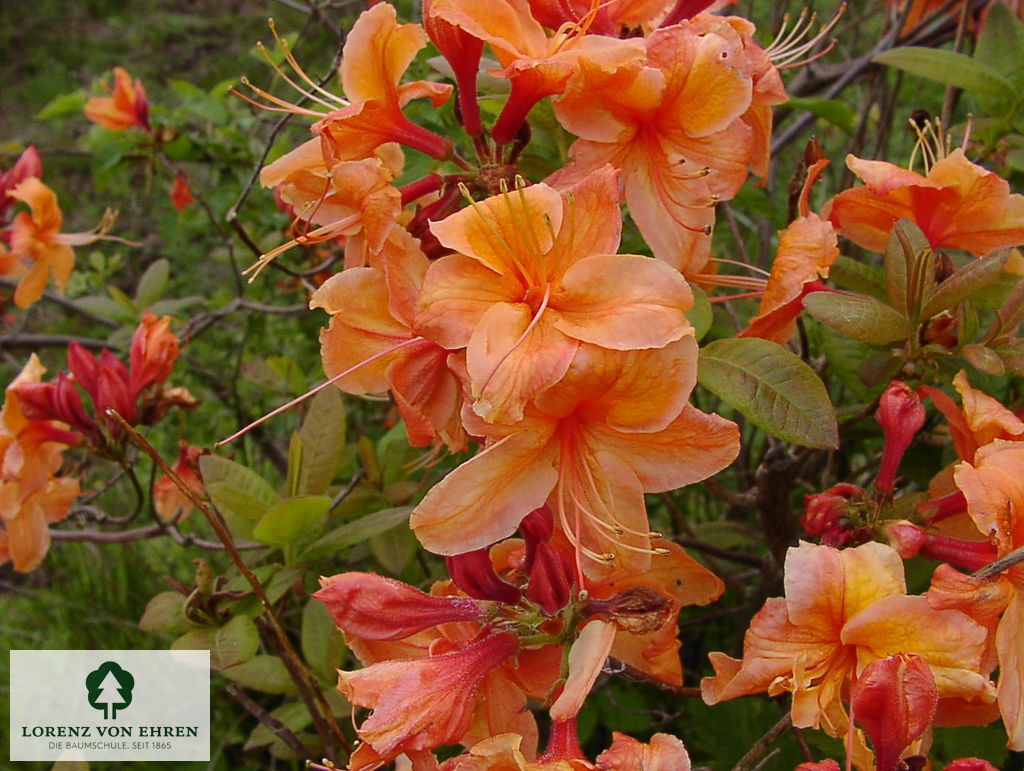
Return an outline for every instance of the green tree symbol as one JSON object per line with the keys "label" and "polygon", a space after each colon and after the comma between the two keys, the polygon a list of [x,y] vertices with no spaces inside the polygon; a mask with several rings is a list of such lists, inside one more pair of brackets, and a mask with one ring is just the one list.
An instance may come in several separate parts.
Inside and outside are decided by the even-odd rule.
{"label": "green tree symbol", "polygon": [[112,719],[116,717],[117,710],[129,706],[132,700],[132,692],[135,682],[133,676],[113,661],[106,661],[86,676],[85,683],[88,690],[88,701],[91,706],[99,710],[103,710],[105,719]]}

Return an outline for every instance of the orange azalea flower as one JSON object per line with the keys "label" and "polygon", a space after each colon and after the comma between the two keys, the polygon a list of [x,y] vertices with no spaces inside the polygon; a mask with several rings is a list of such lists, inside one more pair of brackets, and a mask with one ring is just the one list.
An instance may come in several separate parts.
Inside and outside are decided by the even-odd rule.
{"label": "orange azalea flower", "polygon": [[571,164],[551,177],[552,184],[563,186],[591,174],[606,164],[622,170],[625,197],[631,215],[655,255],[687,275],[701,272],[709,255],[714,201],[732,197],[746,178],[752,139],[751,128],[740,119],[751,105],[753,84],[742,39],[727,24],[728,37],[713,31],[703,35],[688,23],[655,31],[645,41],[648,60],[608,66],[595,60],[580,59],[579,71],[568,83],[564,94],[554,105],[560,123],[580,138],[570,147]]}
{"label": "orange azalea flower", "polygon": [[758,312],[746,329],[739,333],[738,337],[758,337],[782,344],[788,343],[796,330],[796,320],[802,308],[802,300],[809,290],[820,286],[819,279],[826,278],[832,265],[839,255],[836,234],[832,224],[809,210],[809,196],[811,188],[828,161],[820,160],[809,169],[799,202],[799,217],[779,234],[779,244]]}
{"label": "orange azalea flower", "polygon": [[[673,489],[704,479],[729,464],[738,452],[737,426],[716,415],[706,415],[685,403],[695,381],[696,344],[690,336],[660,349],[622,352],[582,344],[564,377],[525,411],[523,419],[511,427],[487,423],[463,410],[469,434],[485,438],[487,449],[452,472],[431,490],[413,512],[410,522],[424,548],[448,556],[481,548],[510,535],[528,514],[547,502],[576,551],[577,570],[593,575],[605,573],[612,563],[643,571],[651,565],[651,541],[642,493]],[[644,376],[646,372],[660,372],[658,379]]]}
{"label": "orange azalea flower", "polygon": [[85,114],[88,119],[110,130],[123,131],[137,126],[147,132],[152,131],[148,118],[148,103],[141,79],[133,80],[129,73],[120,67],[114,67],[114,84],[112,92],[107,88],[110,95],[90,98],[85,106]]}
{"label": "orange azalea flower", "polygon": [[991,702],[995,692],[981,672],[986,630],[961,612],[933,610],[925,597],[907,596],[901,558],[890,547],[877,543],[841,550],[804,543],[789,550],[785,567],[786,598],[771,598],[755,616],[745,637],[742,661],[717,652],[710,655],[716,674],[702,681],[703,697],[710,704],[748,694],[792,692],[792,723],[798,727],[823,727],[831,736],[844,736],[850,723],[842,705],[851,684],[871,661],[902,652],[918,654],[930,665],[941,699],[957,702]]}
{"label": "orange azalea flower", "polygon": [[[607,600],[613,603],[615,597],[639,588],[650,590],[657,596],[668,600],[668,605],[663,611],[664,623],[654,629],[642,628],[629,629],[630,634],[617,634],[610,653],[614,658],[638,670],[673,686],[682,686],[683,678],[677,620],[682,607],[707,605],[720,597],[725,587],[721,580],[710,571],[692,558],[678,544],[662,539],[655,539],[652,545],[664,553],[652,562],[650,569],[641,573],[621,570],[599,581],[587,584],[588,594],[595,600]],[[621,627],[628,621],[621,615],[612,617]]]}
{"label": "orange azalea flower", "polygon": [[643,50],[642,43],[584,34],[590,21],[590,15],[579,24],[567,24],[550,37],[533,15],[527,0],[493,0],[485,5],[469,0],[431,0],[430,9],[432,16],[459,27],[471,35],[488,43],[504,69],[491,73],[510,80],[511,92],[492,130],[494,140],[503,144],[513,141],[531,108],[542,98],[562,92],[569,77],[574,73],[581,58],[595,58],[610,62],[639,61]]}
{"label": "orange azalea flower", "polygon": [[997,439],[1012,441],[1024,441],[1024,422],[1017,415],[995,399],[970,385],[965,372],[961,370],[953,380],[954,386],[961,396],[962,406],[958,408],[950,397],[943,392],[929,386],[921,386],[921,392],[931,398],[947,419],[955,448],[959,459],[972,462],[978,449]]}
{"label": "orange azalea flower", "polygon": [[466,436],[460,421],[461,385],[448,366],[448,351],[434,343],[414,334],[412,328],[416,302],[428,262],[412,237],[401,228],[395,228],[378,256],[378,266],[349,268],[327,280],[311,297],[310,308],[321,307],[332,315],[329,327],[321,332],[320,339],[324,370],[332,378],[351,370],[350,374],[337,381],[338,387],[351,394],[382,393],[390,389],[406,423],[410,444],[423,447],[438,438],[455,451],[466,448]]}
{"label": "orange azalea flower", "polygon": [[681,277],[659,261],[633,255],[616,255],[621,230],[615,172],[606,166],[562,194],[543,183],[505,193],[474,204],[431,226],[441,243],[458,252],[432,263],[425,279],[415,326],[424,336],[449,349],[465,348],[474,412],[490,422],[509,422],[521,419],[526,403],[563,377],[581,341],[619,350],[660,347],[693,333],[684,313],[693,302],[689,287]]}
{"label": "orange azalea flower", "polygon": [[45,556],[50,544],[49,523],[58,522],[67,517],[74,499],[80,494],[79,481],[66,476],[55,476],[61,465],[63,450],[75,437],[47,422],[30,420],[23,414],[16,388],[21,385],[39,382],[45,369],[34,353],[27,364],[6,389],[6,399],[0,414],[0,525],[0,564],[11,561],[17,571],[28,572],[36,568]]}
{"label": "orange azalea flower", "polygon": [[503,733],[485,739],[471,746],[466,753],[445,761],[440,767],[440,771],[584,771],[595,768],[590,762],[583,759],[561,759],[547,761],[543,760],[531,761],[522,750],[523,737],[513,733]]}
{"label": "orange azalea flower", "polygon": [[[936,571],[928,597],[936,607],[961,609],[994,631],[994,647],[999,666],[998,703],[1009,738],[1008,746],[1015,750],[1024,750],[1024,658],[1019,642],[1024,626],[1024,564],[1016,564],[989,581],[972,579],[945,565]],[[956,483],[967,499],[969,515],[981,532],[993,540],[1000,558],[1024,545],[1024,475],[1024,443],[997,439],[978,450],[972,462],[958,464],[955,473]]]}
{"label": "orange azalea flower", "polygon": [[294,238],[262,255],[259,261],[247,270],[254,278],[275,257],[296,245],[309,244],[341,237],[346,237],[346,265],[363,264],[362,251],[373,253],[381,250],[402,209],[401,192],[390,183],[402,169],[404,157],[398,146],[390,143],[376,148],[371,157],[326,161],[323,154],[324,144],[314,138],[264,168],[260,175],[263,186],[275,186],[280,200],[294,211],[298,220],[320,226],[310,230],[306,229]]}
{"label": "orange azalea flower", "polygon": [[19,212],[12,221],[10,245],[12,254],[21,261],[18,267],[22,277],[15,291],[14,299],[18,307],[25,308],[37,301],[43,294],[48,278],[52,274],[59,290],[63,292],[74,265],[74,255],[71,247],[89,244],[101,238],[111,224],[111,215],[106,215],[95,231],[83,233],[60,233],[64,219],[54,192],[36,177],[30,177],[16,186],[7,195],[30,206],[30,212]]}
{"label": "orange azalea flower", "polygon": [[827,215],[840,234],[869,250],[883,253],[894,223],[902,217],[908,218],[920,227],[933,249],[960,249],[979,256],[998,248],[1024,244],[1024,196],[1010,193],[1008,181],[968,160],[960,148],[933,164],[926,176],[880,161],[870,161],[847,155],[847,166],[864,181],[865,186],[840,192],[827,208]]}
{"label": "orange azalea flower", "polygon": [[[440,159],[447,158],[451,151],[451,142],[409,121],[402,112],[402,107],[414,98],[428,97],[435,108],[447,101],[451,93],[451,85],[422,80],[399,85],[399,81],[417,53],[428,43],[426,32],[417,24],[398,25],[395,8],[387,3],[380,3],[361,14],[347,35],[340,71],[343,89],[349,105],[329,112],[312,128],[323,140],[323,155],[331,167],[337,160],[368,157],[380,144],[398,142]],[[308,110],[308,114],[321,115]]]}

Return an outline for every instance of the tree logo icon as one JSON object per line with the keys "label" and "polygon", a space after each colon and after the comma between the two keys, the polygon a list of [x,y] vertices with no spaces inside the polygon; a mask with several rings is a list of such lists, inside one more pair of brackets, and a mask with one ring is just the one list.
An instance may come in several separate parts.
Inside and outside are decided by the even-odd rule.
{"label": "tree logo icon", "polygon": [[96,709],[103,711],[105,719],[114,719],[118,710],[128,707],[132,700],[132,691],[135,684],[134,677],[115,662],[106,661],[86,676],[85,682],[88,692],[88,703]]}

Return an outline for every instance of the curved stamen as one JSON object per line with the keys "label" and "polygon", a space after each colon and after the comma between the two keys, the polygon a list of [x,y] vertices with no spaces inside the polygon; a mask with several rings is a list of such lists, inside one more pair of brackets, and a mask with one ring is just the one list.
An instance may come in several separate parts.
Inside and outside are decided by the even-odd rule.
{"label": "curved stamen", "polygon": [[218,442],[214,446],[218,448],[227,444],[244,435],[254,428],[287,410],[366,365],[378,360],[401,349],[422,341],[421,337],[415,337],[403,341],[385,350],[373,355],[342,372],[332,377],[298,397],[264,415],[230,436]]}

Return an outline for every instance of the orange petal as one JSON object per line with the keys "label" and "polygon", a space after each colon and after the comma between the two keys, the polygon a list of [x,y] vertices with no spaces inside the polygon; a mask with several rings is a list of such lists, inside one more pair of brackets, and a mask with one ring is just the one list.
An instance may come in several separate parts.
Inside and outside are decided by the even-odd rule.
{"label": "orange petal", "polygon": [[563,691],[551,706],[549,713],[552,720],[562,722],[576,717],[609,655],[616,632],[615,624],[609,622],[595,620],[587,624],[570,648],[568,660],[568,674]]}
{"label": "orange petal", "polygon": [[1024,750],[1024,651],[1021,646],[1021,635],[1024,628],[1024,589],[1017,585],[1000,623],[996,636],[996,647],[999,654],[1000,673],[997,693],[1000,710],[1009,739],[1008,746],[1011,750],[1019,751]]}
{"label": "orange petal", "polygon": [[465,347],[469,342],[474,330],[488,310],[496,303],[520,302],[525,292],[525,286],[515,277],[499,273],[466,256],[456,254],[444,257],[431,264],[424,281],[419,301],[419,313],[416,317],[415,329],[421,334],[446,348],[453,349]]}
{"label": "orange petal", "polygon": [[687,283],[678,272],[666,264],[649,258],[632,255],[594,255],[580,260],[567,270],[552,294],[552,307],[559,312],[552,324],[571,337],[607,348],[626,350],[641,348],[659,348],[693,331],[684,313],[692,304],[692,294]]}
{"label": "orange petal", "polygon": [[578,343],[558,330],[545,318],[532,315],[530,307],[521,303],[496,303],[486,312],[474,331],[467,347],[467,362],[474,402],[473,410],[488,422],[513,423],[522,419],[525,405],[537,395],[559,381],[565,373],[576,351]]}
{"label": "orange petal", "polygon": [[430,490],[411,515],[410,524],[424,548],[438,554],[453,555],[485,547],[512,534],[522,518],[545,502],[557,479],[554,454],[548,442],[550,434],[538,432],[521,432],[507,436],[457,468]]}

